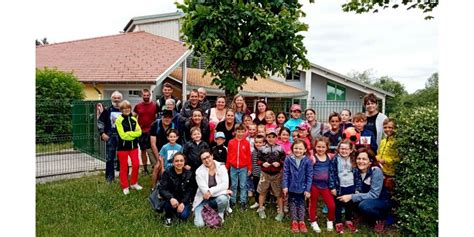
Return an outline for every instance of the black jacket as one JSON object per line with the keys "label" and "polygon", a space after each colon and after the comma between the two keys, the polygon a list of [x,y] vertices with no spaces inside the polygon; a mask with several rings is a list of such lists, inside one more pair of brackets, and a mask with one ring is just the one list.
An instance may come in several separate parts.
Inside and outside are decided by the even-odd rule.
{"label": "black jacket", "polygon": [[132,150],[138,148],[138,139],[142,133],[141,129],[136,118],[130,115],[126,116],[122,114],[122,115],[118,117],[115,123],[119,137],[118,135],[118,143],[117,150],[121,151],[126,150]]}
{"label": "black jacket", "polygon": [[228,148],[223,144],[219,145],[215,144],[211,149],[214,160],[222,163],[226,163],[227,159],[227,152]]}
{"label": "black jacket", "polygon": [[[165,105],[166,100],[165,100],[164,96],[162,96],[156,101],[157,107],[157,118],[161,118],[162,113],[163,109],[167,108],[166,107],[166,103]],[[174,110],[177,114],[181,110],[182,102],[177,98],[173,96],[170,97],[175,100],[175,108]]]}
{"label": "black jacket", "polygon": [[198,145],[196,142],[192,141],[188,141],[183,147],[183,153],[186,155],[187,159],[187,165],[191,166],[191,170],[194,172],[196,171],[198,167],[202,164],[202,162],[199,155],[201,151],[205,149],[209,149],[209,146],[207,142],[203,141],[201,141]]}
{"label": "black jacket", "polygon": [[117,132],[115,127],[112,123],[111,113],[115,113],[116,114],[115,118],[116,118],[122,113],[119,109],[112,106],[110,106],[101,113],[97,122],[97,125],[100,136],[104,133],[108,135],[110,135],[110,133],[115,133]]}
{"label": "black jacket", "polygon": [[195,189],[196,185],[195,179],[192,172],[184,169],[182,174],[180,175],[177,174],[173,167],[164,171],[159,184],[159,192],[161,196],[164,200],[169,200],[174,197],[179,203],[191,204],[193,200],[193,193]]}

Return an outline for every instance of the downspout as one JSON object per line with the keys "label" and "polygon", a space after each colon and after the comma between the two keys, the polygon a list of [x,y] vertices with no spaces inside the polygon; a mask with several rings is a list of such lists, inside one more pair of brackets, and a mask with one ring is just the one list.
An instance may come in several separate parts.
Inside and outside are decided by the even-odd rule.
{"label": "downspout", "polygon": [[96,82],[93,82],[93,87],[99,95],[99,100],[102,100],[102,94],[100,90],[96,87]]}

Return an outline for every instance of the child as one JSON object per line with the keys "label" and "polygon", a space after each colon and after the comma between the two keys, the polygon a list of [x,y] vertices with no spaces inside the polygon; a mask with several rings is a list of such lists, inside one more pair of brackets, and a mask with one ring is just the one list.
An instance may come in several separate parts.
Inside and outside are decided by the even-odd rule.
{"label": "child", "polygon": [[257,135],[261,135],[265,137],[266,133],[265,125],[261,124],[259,125],[257,125]]}
{"label": "child", "polygon": [[371,131],[363,127],[366,125],[367,120],[367,116],[363,113],[358,113],[354,115],[353,119],[354,123],[354,127],[359,134],[360,132],[360,137],[359,142],[360,143],[356,144],[356,149],[360,148],[361,147],[370,147],[375,154],[377,154],[377,152],[378,146],[376,142],[376,138],[375,134]]}
{"label": "child", "polygon": [[215,145],[214,143],[211,149],[211,152],[213,156],[214,160],[219,162],[223,165],[225,165],[227,158],[227,153],[228,149],[227,148],[224,144],[225,140],[225,136],[223,132],[216,132],[214,137],[215,141]]}
{"label": "child", "polygon": [[170,129],[167,134],[167,138],[169,142],[162,147],[160,151],[160,157],[161,161],[159,162],[163,162],[161,166],[162,168],[161,173],[162,173],[167,169],[173,165],[172,163],[173,161],[173,157],[176,152],[182,152],[182,146],[176,143],[176,142],[179,138],[178,133],[178,131],[174,129]]}
{"label": "child", "polygon": [[351,118],[351,111],[348,109],[343,109],[341,112],[341,124],[340,122],[341,131],[344,131],[346,128],[353,127],[352,121]]}
{"label": "child", "polygon": [[309,157],[313,162],[314,160],[312,159],[313,155],[313,154],[311,142],[311,136],[309,136],[310,131],[309,131],[311,128],[309,124],[305,122],[303,122],[297,126],[298,134],[298,138],[304,141],[309,152]]}
{"label": "child", "polygon": [[252,184],[253,189],[254,187],[255,195],[253,195],[255,199],[255,203],[249,208],[253,209],[259,207],[259,192],[256,190],[258,186],[259,180],[260,182],[261,169],[257,162],[258,162],[258,153],[260,149],[264,146],[265,142],[265,137],[260,135],[257,135],[254,140],[254,148],[252,152],[251,151],[252,159],[252,174],[251,178]]}
{"label": "child", "polygon": [[385,177],[384,186],[390,191],[392,191],[394,187],[395,165],[397,163],[401,160],[395,145],[395,133],[394,129],[396,128],[396,124],[394,120],[390,118],[386,118],[383,123],[383,125],[385,136],[381,141],[381,143],[377,153],[378,153],[377,159],[382,166],[382,170]]}
{"label": "child", "polygon": [[198,127],[192,127],[190,131],[191,136],[192,140],[185,143],[185,144],[183,148],[183,152],[187,158],[185,169],[194,171],[195,172],[198,167],[202,164],[202,162],[199,155],[200,155],[201,151],[206,150],[204,149],[209,149],[209,145],[204,141],[201,140],[202,135],[201,134],[201,129]]}
{"label": "child", "polygon": [[309,216],[312,229],[316,232],[320,234],[321,230],[316,222],[317,218],[316,214],[318,197],[321,194],[324,202],[328,208],[327,227],[327,231],[333,231],[333,222],[335,218],[335,207],[334,198],[331,194],[329,187],[329,170],[330,158],[327,154],[329,143],[327,138],[320,137],[316,139],[314,144],[315,150],[315,162],[313,166],[313,177],[311,189],[311,197],[309,205]]}
{"label": "child", "polygon": [[251,116],[248,114],[244,114],[242,117],[243,124],[244,124],[247,129],[248,129],[250,124],[253,124],[253,120]]}
{"label": "child", "polygon": [[292,143],[289,140],[290,135],[290,131],[288,128],[284,127],[280,129],[279,134],[279,138],[277,141],[277,145],[278,143],[282,147],[285,152],[286,155],[290,155],[291,153],[291,147]]}
{"label": "child", "polygon": [[131,105],[126,99],[120,103],[120,109],[122,113],[115,121],[115,125],[119,136],[118,137],[117,155],[120,163],[120,182],[124,195],[129,195],[128,170],[128,158],[130,155],[132,166],[132,170],[130,183],[130,187],[137,190],[141,190],[143,188],[137,183],[138,179],[139,162],[138,157],[138,139],[141,135],[142,131],[140,127],[136,118],[132,116],[131,111],[132,110]]}
{"label": "child", "polygon": [[267,192],[269,191],[270,187],[274,194],[277,198],[278,208],[278,215],[274,218],[278,221],[282,221],[284,216],[283,211],[283,202],[281,194],[281,189],[282,175],[281,171],[283,167],[282,166],[286,155],[283,149],[280,145],[276,144],[277,136],[275,129],[271,128],[267,130],[267,144],[260,149],[258,155],[258,159],[257,163],[261,168],[261,173],[260,180],[258,184],[257,190],[260,194],[259,201],[259,208],[257,211],[261,219],[267,218],[266,217],[264,205],[266,197]]}
{"label": "child", "polygon": [[[293,104],[291,107],[290,112],[291,118],[283,125],[286,127],[292,132],[295,130],[297,130],[296,127],[303,122],[301,115],[302,110],[300,105],[296,104]],[[291,137],[290,141],[293,142],[293,140]]]}
{"label": "child", "polygon": [[277,125],[275,121],[275,113],[273,111],[269,110],[268,109],[265,113],[265,122],[266,120],[265,128],[267,129],[272,128],[276,129],[277,127]]}
{"label": "child", "polygon": [[287,116],[286,116],[285,112],[278,112],[276,117],[276,121],[277,127],[283,127],[287,120]]}
{"label": "child", "polygon": [[336,149],[338,144],[342,139],[342,131],[340,125],[341,120],[341,116],[338,113],[334,112],[332,113],[331,113],[329,117],[329,121],[331,126],[331,129],[325,133],[324,132],[324,137],[328,138],[330,142],[328,153],[329,153],[331,158],[336,154]]}
{"label": "child", "polygon": [[[338,153],[330,162],[329,173],[329,188],[333,197],[338,197],[347,194],[354,194],[356,189],[355,179],[354,175],[355,163],[351,156],[354,148],[351,142],[345,139],[344,141],[340,142],[337,149]],[[352,201],[346,203],[336,200],[335,199],[336,208],[335,212],[336,228],[336,233],[343,233],[344,228],[342,222],[342,208],[345,208],[345,213],[346,225],[353,233],[358,231],[352,222],[352,212],[354,208]]]}
{"label": "child", "polygon": [[254,140],[257,135],[257,126],[252,122],[248,127],[246,139],[249,141],[251,147],[251,151],[253,151],[254,147],[253,148],[254,142]]}
{"label": "child", "polygon": [[294,141],[296,141],[297,140],[299,136],[298,137],[299,133],[298,130],[293,130],[295,131],[291,132],[292,136],[290,137],[292,137],[292,141],[290,139],[290,142]]}
{"label": "child", "polygon": [[282,186],[283,186],[283,194],[288,197],[288,201],[290,209],[292,222],[291,227],[292,233],[301,232],[306,233],[307,229],[304,221],[305,209],[305,199],[310,198],[310,192],[312,180],[312,164],[307,155],[307,151],[306,142],[297,139],[293,144],[292,147],[293,154],[285,159],[284,166],[284,174]]}
{"label": "child", "polygon": [[240,200],[241,210],[244,211],[247,209],[247,190],[246,186],[247,182],[247,176],[250,176],[252,169],[252,165],[250,143],[246,140],[244,136],[246,129],[244,125],[238,124],[235,129],[236,133],[236,137],[229,141],[228,150],[228,158],[226,162],[226,168],[230,171],[231,181],[231,188],[234,195],[231,196],[230,205],[233,206],[236,204],[237,190],[237,185],[240,184]]}

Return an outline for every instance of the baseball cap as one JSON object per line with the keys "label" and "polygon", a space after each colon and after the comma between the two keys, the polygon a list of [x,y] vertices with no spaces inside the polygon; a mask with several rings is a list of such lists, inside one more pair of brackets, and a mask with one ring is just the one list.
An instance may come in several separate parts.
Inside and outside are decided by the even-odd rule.
{"label": "baseball cap", "polygon": [[216,132],[214,137],[214,141],[215,140],[219,138],[224,138],[225,140],[225,136],[223,132]]}
{"label": "baseball cap", "polygon": [[268,128],[266,131],[266,135],[273,134],[276,136],[277,136],[276,130],[273,128]]}
{"label": "baseball cap", "polygon": [[290,111],[294,111],[297,110],[302,111],[301,108],[302,107],[298,104],[293,104],[291,107]]}
{"label": "baseball cap", "polygon": [[173,117],[173,111],[171,110],[163,110],[162,116],[165,117]]}

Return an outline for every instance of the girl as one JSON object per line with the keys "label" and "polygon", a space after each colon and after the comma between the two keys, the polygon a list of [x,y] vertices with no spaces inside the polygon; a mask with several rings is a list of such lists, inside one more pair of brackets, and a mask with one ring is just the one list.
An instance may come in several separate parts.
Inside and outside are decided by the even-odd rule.
{"label": "girl", "polygon": [[249,126],[249,125],[253,124],[253,120],[251,116],[248,114],[244,114],[242,117],[243,123],[246,127],[248,130]]}
{"label": "girl", "polygon": [[351,111],[348,109],[343,109],[341,112],[341,124],[340,122],[341,131],[344,131],[346,128],[353,127],[351,115]]}
{"label": "girl", "polygon": [[117,154],[120,164],[120,183],[123,190],[124,195],[129,195],[128,170],[128,158],[130,155],[132,166],[132,170],[130,183],[130,187],[137,190],[141,190],[143,188],[137,183],[138,179],[139,162],[138,157],[138,139],[141,135],[142,131],[140,127],[136,118],[132,116],[131,111],[132,110],[131,105],[126,99],[120,103],[120,109],[122,113],[115,121],[115,125],[117,129],[118,135],[117,150]]}
{"label": "girl", "polygon": [[377,158],[382,166],[382,170],[385,177],[384,184],[386,188],[390,191],[392,191],[394,187],[395,165],[397,163],[401,160],[395,145],[395,133],[394,129],[396,128],[396,122],[392,119],[388,118],[384,120],[383,125],[385,136],[381,141],[380,146],[377,153]]}
{"label": "girl", "polygon": [[235,111],[235,115],[236,123],[239,124],[243,123],[243,116],[244,114],[248,114],[252,113],[248,109],[244,98],[242,95],[236,94],[233,99],[231,108]]}
{"label": "girl", "polygon": [[290,135],[290,131],[288,128],[284,127],[280,129],[279,134],[279,138],[277,142],[277,144],[281,145],[287,156],[291,154],[291,147],[292,143],[289,140]]}
{"label": "girl", "polygon": [[271,128],[276,129],[277,127],[276,123],[275,122],[275,115],[273,111],[269,110],[268,109],[265,113],[265,122],[266,120],[265,128],[267,129]]}
{"label": "girl", "polygon": [[258,125],[262,124],[264,125],[266,124],[265,117],[266,114],[264,113],[268,110],[268,106],[267,103],[263,100],[259,100],[256,104],[257,108],[254,114],[254,118],[253,122]]}
{"label": "girl", "polygon": [[[329,187],[333,196],[337,197],[348,194],[354,194],[356,190],[355,179],[355,163],[352,157],[352,153],[354,148],[353,144],[349,140],[340,142],[337,149],[338,153],[330,162],[329,173]],[[342,208],[345,208],[346,225],[353,233],[358,231],[352,222],[352,212],[354,208],[352,202],[342,202],[339,200],[335,200],[336,208],[335,212],[336,228],[336,233],[343,233],[344,228],[342,222]]]}
{"label": "girl", "polygon": [[330,158],[334,157],[336,153],[336,149],[338,144],[342,139],[342,131],[340,127],[341,118],[339,114],[336,112],[332,112],[329,117],[329,121],[331,126],[331,129],[325,133],[324,132],[324,137],[328,138],[330,143],[329,148]]}
{"label": "girl", "polygon": [[285,112],[278,112],[276,117],[276,121],[277,127],[283,127],[287,120],[287,116],[286,116]]}
{"label": "girl", "polygon": [[327,138],[319,137],[321,138],[317,138],[314,144],[315,149],[315,162],[313,166],[313,179],[311,189],[311,197],[309,205],[309,216],[312,228],[315,232],[320,233],[321,231],[316,221],[317,219],[316,213],[317,207],[318,196],[321,195],[328,209],[327,226],[327,231],[333,231],[333,222],[335,218],[335,205],[334,200],[329,189],[329,168],[330,158],[327,154],[329,143]]}
{"label": "girl", "polygon": [[298,138],[299,133],[298,130],[294,130],[291,134],[292,134],[292,137],[293,141],[296,141]]}
{"label": "girl", "polygon": [[312,178],[312,164],[307,155],[308,150],[305,143],[300,140],[296,140],[291,147],[293,152],[293,154],[285,159],[283,180],[282,185],[284,196],[288,196],[288,204],[289,204],[292,222],[291,227],[292,233],[301,232],[306,233],[307,229],[304,221],[305,209],[305,198],[310,198],[310,193]]}
{"label": "girl", "polygon": [[298,138],[302,140],[306,143],[306,147],[308,148],[309,153],[309,157],[314,163],[314,160],[311,142],[311,137],[309,136],[309,132],[310,128],[309,124],[305,122],[302,122],[297,128],[298,134]]}

